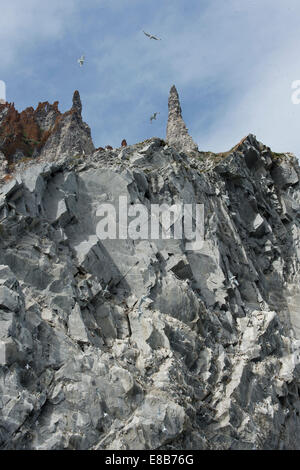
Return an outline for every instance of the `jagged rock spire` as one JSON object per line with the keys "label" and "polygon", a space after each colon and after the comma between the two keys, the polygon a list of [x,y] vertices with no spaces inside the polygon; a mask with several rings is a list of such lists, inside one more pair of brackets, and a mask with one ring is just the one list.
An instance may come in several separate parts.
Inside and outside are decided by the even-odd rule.
{"label": "jagged rock spire", "polygon": [[82,105],[79,92],[76,90],[73,95],[73,101],[71,110],[63,114],[57,123],[47,141],[43,147],[40,156],[49,160],[59,158],[66,155],[90,155],[95,149],[92,140],[90,128],[87,124],[83,122],[81,114],[82,112]]}
{"label": "jagged rock spire", "polygon": [[76,90],[73,95],[73,103],[72,110],[76,112],[77,114],[81,116],[82,110],[82,105],[80,95],[78,90]]}
{"label": "jagged rock spire", "polygon": [[167,132],[166,141],[171,145],[179,151],[197,151],[198,147],[197,146],[190,135],[189,136],[188,130],[182,118],[182,112],[180,104],[179,97],[176,87],[173,85],[170,90],[168,102],[168,115]]}

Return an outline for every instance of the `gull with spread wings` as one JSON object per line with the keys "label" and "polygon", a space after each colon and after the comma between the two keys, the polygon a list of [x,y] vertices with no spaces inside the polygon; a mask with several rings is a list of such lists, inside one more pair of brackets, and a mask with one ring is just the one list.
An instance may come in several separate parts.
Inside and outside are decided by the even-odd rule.
{"label": "gull with spread wings", "polygon": [[156,40],[161,40],[161,39],[155,36],[144,31],[143,32],[144,34],[151,39]]}
{"label": "gull with spread wings", "polygon": [[157,119],[156,116],[161,113],[157,112],[156,112],[150,117],[150,121],[152,124],[152,121]]}

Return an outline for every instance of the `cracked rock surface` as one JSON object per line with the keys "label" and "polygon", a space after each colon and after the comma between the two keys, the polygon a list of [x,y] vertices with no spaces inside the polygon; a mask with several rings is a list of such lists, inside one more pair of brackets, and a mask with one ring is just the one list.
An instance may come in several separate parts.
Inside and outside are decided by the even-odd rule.
{"label": "cracked rock surface", "polygon": [[[300,212],[299,165],[291,155],[277,157],[251,134],[223,159],[204,158],[199,154],[184,154],[157,138],[121,149],[98,151],[88,156],[75,157],[65,156],[50,162],[42,159],[19,171],[0,189],[0,449],[296,449],[300,447],[299,351],[300,337],[300,299],[299,278],[300,242]],[[143,239],[101,240],[97,237],[98,208],[101,203],[117,204],[119,196],[127,196],[129,203],[151,204],[204,203],[205,224],[204,243],[199,251],[186,251],[184,240]],[[81,104],[75,95],[70,123],[80,115]]]}

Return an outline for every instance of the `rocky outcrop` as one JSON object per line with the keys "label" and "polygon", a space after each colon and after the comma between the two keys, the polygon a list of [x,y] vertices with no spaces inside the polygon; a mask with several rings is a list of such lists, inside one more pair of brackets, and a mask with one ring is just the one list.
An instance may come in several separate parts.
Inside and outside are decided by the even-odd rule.
{"label": "rocky outcrop", "polygon": [[87,124],[83,122],[81,114],[82,110],[82,106],[80,96],[78,91],[75,91],[73,97],[73,105],[70,111],[66,112],[57,122],[41,152],[41,157],[50,160],[59,158],[65,156],[74,155],[90,155],[95,149],[92,141],[90,128]]}
{"label": "rocky outcrop", "polygon": [[84,153],[88,154],[94,151],[90,128],[82,120],[81,114],[82,108],[79,92],[75,91],[71,110],[63,114],[58,109],[58,102],[54,102],[52,105],[47,102],[40,103],[35,110],[31,107],[26,109],[20,113],[15,109],[14,104],[0,104],[0,150],[5,156],[9,164],[14,164],[19,161],[29,158],[34,158],[47,156],[48,159],[54,159],[64,156]]}
{"label": "rocky outcrop", "polygon": [[25,157],[32,157],[34,154],[34,150],[39,148],[42,138],[42,132],[38,124],[34,118],[34,112],[33,108],[28,108],[21,113],[20,113],[15,109],[14,104],[5,104],[0,106],[0,149],[5,156],[8,162],[12,163]]}
{"label": "rocky outcrop", "polygon": [[[230,152],[220,155],[186,155],[158,138],[120,149],[99,150],[86,157],[66,156],[50,162],[45,159],[13,174],[13,179],[0,187],[0,449],[298,449],[300,445],[299,351],[300,337],[299,267],[300,257],[300,171],[296,158],[286,154],[278,155],[249,135]],[[119,196],[128,196],[128,207],[137,202],[150,209],[150,204],[204,203],[205,227],[203,246],[195,251],[187,250],[185,239],[98,239],[99,205],[107,202],[118,208]],[[80,103],[76,94],[72,113],[64,117],[64,124],[53,141],[63,143],[65,130],[80,121]]]}
{"label": "rocky outcrop", "polygon": [[179,151],[188,152],[188,153],[197,151],[198,149],[192,138],[189,134],[185,124],[182,117],[182,112],[179,99],[178,93],[176,87],[173,85],[170,90],[168,102],[168,114],[167,131],[166,140],[168,144],[172,146]]}
{"label": "rocky outcrop", "polygon": [[34,118],[38,125],[41,130],[50,132],[54,127],[56,123],[61,116],[61,114],[58,108],[58,102],[56,101],[52,105],[47,102],[40,103],[34,113]]}

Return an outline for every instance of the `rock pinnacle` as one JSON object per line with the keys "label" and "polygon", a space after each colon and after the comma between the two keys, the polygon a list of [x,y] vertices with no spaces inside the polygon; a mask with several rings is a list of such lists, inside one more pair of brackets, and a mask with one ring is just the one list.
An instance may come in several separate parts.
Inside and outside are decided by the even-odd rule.
{"label": "rock pinnacle", "polygon": [[78,90],[76,90],[73,95],[73,104],[72,108],[77,114],[81,116],[82,110],[82,105],[80,95]]}
{"label": "rock pinnacle", "polygon": [[179,97],[176,87],[173,85],[170,90],[168,102],[168,116],[167,131],[166,140],[169,144],[173,146],[179,151],[197,151],[198,147],[197,146],[190,135],[182,117],[182,112],[180,104]]}

